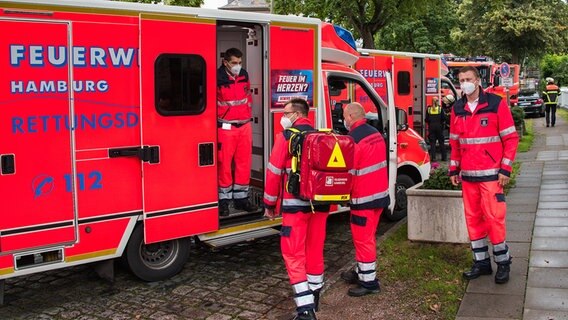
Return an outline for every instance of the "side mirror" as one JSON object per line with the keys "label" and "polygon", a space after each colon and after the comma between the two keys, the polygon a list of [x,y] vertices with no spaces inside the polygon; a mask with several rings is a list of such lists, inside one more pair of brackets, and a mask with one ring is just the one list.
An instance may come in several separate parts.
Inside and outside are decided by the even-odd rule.
{"label": "side mirror", "polygon": [[408,128],[408,121],[407,114],[404,110],[397,107],[396,110],[396,117],[397,131],[406,131]]}

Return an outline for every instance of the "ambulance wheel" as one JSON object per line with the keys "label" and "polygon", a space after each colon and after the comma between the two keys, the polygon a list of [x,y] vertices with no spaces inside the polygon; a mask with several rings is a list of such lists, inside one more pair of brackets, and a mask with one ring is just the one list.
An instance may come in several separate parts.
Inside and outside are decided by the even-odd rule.
{"label": "ambulance wheel", "polygon": [[395,206],[392,212],[385,217],[390,221],[398,221],[402,219],[407,216],[407,199],[406,190],[416,184],[413,179],[406,175],[398,175],[395,188],[395,197],[396,201]]}
{"label": "ambulance wheel", "polygon": [[125,259],[132,273],[139,278],[145,281],[158,281],[167,279],[179,273],[189,258],[190,248],[190,238],[184,238],[166,241],[150,244],[144,244],[144,238],[143,225],[139,224],[134,230],[127,245],[125,255]]}

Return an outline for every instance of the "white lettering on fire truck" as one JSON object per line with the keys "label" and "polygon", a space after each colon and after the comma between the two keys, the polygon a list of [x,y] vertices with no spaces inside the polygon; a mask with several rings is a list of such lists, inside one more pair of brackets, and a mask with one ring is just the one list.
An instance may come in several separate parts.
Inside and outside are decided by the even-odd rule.
{"label": "white lettering on fire truck", "polygon": [[[116,113],[86,114],[74,115],[73,121],[76,130],[94,130],[103,129],[103,130],[115,128],[119,129],[135,127],[139,124],[139,115],[133,112],[120,112]],[[70,117],[67,115],[33,115],[35,116],[20,117],[18,116],[12,117],[12,134],[23,134],[42,133],[52,131],[57,132],[70,129]]]}
{"label": "white lettering on fire truck", "polygon": [[110,65],[117,67],[130,67],[134,59],[137,50],[133,48],[111,48],[89,47],[75,46],[71,48],[72,53],[69,55],[68,46],[49,46],[31,45],[27,46],[14,44],[10,46],[10,64],[15,67],[20,67],[23,61],[27,61],[30,66],[38,67],[42,67],[48,64],[55,67],[60,67],[68,64],[69,57],[70,55],[72,59],[71,64],[75,66],[106,67]]}
{"label": "white lettering on fire truck", "polygon": [[[68,82],[62,80],[32,81],[12,80],[10,83],[10,91],[12,94],[23,93],[65,93],[69,91]],[[106,92],[109,87],[108,82],[105,80],[94,81],[90,80],[81,81],[73,80],[71,89],[75,92]]]}

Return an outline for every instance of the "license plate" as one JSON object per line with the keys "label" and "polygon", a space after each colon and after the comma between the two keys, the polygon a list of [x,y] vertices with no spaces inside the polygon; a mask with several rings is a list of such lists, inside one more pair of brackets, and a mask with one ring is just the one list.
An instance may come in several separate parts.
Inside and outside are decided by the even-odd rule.
{"label": "license plate", "polygon": [[532,104],[529,102],[523,102],[518,104],[521,106],[529,106]]}

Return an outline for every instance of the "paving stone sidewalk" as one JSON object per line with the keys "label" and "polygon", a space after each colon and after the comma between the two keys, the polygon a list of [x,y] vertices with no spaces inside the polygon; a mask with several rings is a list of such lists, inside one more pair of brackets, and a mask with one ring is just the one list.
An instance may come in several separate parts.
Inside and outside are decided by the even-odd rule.
{"label": "paving stone sidewalk", "polygon": [[511,269],[511,279],[506,285],[496,285],[492,277],[483,277],[470,281],[458,312],[456,320],[479,320],[484,319],[507,320],[512,319],[537,320],[568,320],[568,125],[557,113],[557,122],[555,127],[545,127],[544,118],[533,119],[536,137],[531,152],[517,154],[517,161],[521,161],[521,169],[517,179],[516,187],[511,190],[507,198],[507,239],[513,258]]}

